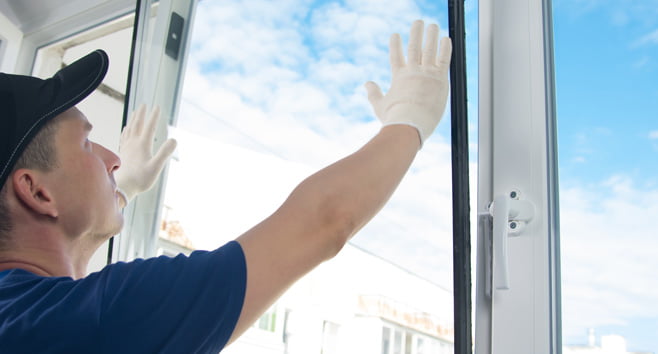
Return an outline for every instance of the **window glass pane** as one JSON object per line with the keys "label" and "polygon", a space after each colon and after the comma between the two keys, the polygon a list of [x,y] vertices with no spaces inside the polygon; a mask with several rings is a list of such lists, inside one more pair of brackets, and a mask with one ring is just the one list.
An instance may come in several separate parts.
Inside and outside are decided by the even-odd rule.
{"label": "window glass pane", "polygon": [[412,334],[410,333],[405,333],[405,346],[404,353],[407,354],[412,354]]}
{"label": "window glass pane", "polygon": [[[357,150],[381,128],[372,111],[362,84],[371,79],[385,90],[390,86],[389,35],[399,32],[406,46],[410,24],[417,17],[438,24],[447,35],[447,2],[394,0],[383,3],[374,1],[240,1],[200,0],[193,24],[177,123],[170,133],[180,141],[175,158],[169,166],[162,225],[175,225],[176,238],[168,232],[161,232],[160,247],[172,241],[189,249],[213,249],[232,240],[275,211],[296,185],[313,172]],[[434,135],[425,143],[411,169],[387,206],[332,260],[323,265],[296,284],[279,301],[279,308],[287,308],[285,333],[281,333],[288,354],[318,352],[322,346],[323,323],[330,322],[346,329],[336,332],[338,346],[365,352],[381,346],[384,353],[391,342],[378,336],[383,321],[400,324],[400,331],[410,329],[449,343],[453,341],[451,228],[450,117],[449,109]],[[392,347],[401,354],[404,343],[400,333]],[[251,353],[259,353],[255,345]]]}
{"label": "window glass pane", "polygon": [[658,241],[655,222],[658,211],[658,95],[658,2],[583,1],[553,0],[559,142],[563,341],[567,353],[600,350],[607,353],[658,352],[656,333],[658,326],[658,290],[656,279]]}
{"label": "window glass pane", "polygon": [[321,354],[335,354],[339,353],[338,348],[339,329],[339,325],[328,321],[324,322],[322,346]]}
{"label": "window glass pane", "polygon": [[386,327],[382,327],[382,354],[389,354],[390,352],[390,339],[391,333],[390,328]]}
{"label": "window glass pane", "polygon": [[395,330],[394,334],[393,351],[394,354],[402,354],[402,344],[403,346],[402,339],[403,333],[399,330]]}
{"label": "window glass pane", "polygon": [[425,354],[424,345],[424,340],[423,338],[419,338],[417,339],[416,348],[416,354]]}
{"label": "window glass pane", "polygon": [[273,308],[264,313],[259,319],[256,324],[256,328],[270,332],[275,332],[276,328],[276,310],[277,309]]}

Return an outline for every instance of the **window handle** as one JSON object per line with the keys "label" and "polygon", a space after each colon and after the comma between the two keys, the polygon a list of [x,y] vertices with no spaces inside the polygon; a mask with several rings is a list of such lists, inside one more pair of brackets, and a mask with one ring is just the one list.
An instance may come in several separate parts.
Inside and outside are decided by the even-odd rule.
{"label": "window handle", "polygon": [[524,233],[525,226],[533,219],[535,212],[535,208],[532,202],[525,200],[519,200],[519,191],[512,191],[506,195],[500,195],[494,198],[493,202],[489,206],[489,212],[493,221],[492,233],[493,259],[492,263],[494,284],[496,289],[503,290],[509,289],[508,246],[508,237],[513,236],[518,236]]}

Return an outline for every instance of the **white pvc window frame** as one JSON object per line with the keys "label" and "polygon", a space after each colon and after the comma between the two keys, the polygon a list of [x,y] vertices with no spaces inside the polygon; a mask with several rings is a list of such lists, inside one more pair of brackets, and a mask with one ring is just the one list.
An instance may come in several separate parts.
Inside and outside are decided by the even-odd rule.
{"label": "white pvc window frame", "polygon": [[[198,1],[180,0],[137,0],[137,13],[134,32],[133,54],[131,60],[131,72],[129,76],[129,89],[127,93],[126,112],[133,112],[141,103],[151,108],[157,105],[161,110],[161,120],[155,134],[154,151],[167,137],[167,125],[175,125],[180,91],[189,44],[188,35]],[[152,189],[139,195],[124,209],[125,225],[122,233],[115,237],[111,252],[111,261],[128,261],[138,258],[157,256],[157,242],[162,202],[166,185],[166,177],[158,180]],[[170,20],[174,12],[183,18],[184,24],[179,57],[175,59],[166,54],[166,44],[169,34]],[[166,167],[161,176],[167,176]]]}
{"label": "white pvc window frame", "polygon": [[479,126],[477,269],[475,320],[475,353],[511,354],[546,353],[561,353],[558,195],[554,98],[551,2],[547,0],[483,0],[479,2]]}
{"label": "white pvc window frame", "polygon": [[76,13],[72,13],[58,21],[44,25],[29,33],[21,34],[19,47],[14,49],[11,56],[15,60],[12,72],[19,74],[30,74],[34,63],[34,59],[38,50],[42,47],[97,26],[106,22],[124,15],[134,9],[134,0],[114,0],[101,2],[97,5],[87,7]]}

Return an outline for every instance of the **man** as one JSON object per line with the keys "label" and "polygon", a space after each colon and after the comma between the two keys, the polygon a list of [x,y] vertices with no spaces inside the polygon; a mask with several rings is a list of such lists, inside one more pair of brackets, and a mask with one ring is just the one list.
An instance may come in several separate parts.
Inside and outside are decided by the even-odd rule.
{"label": "man", "polygon": [[416,21],[412,25],[406,62],[399,34],[391,36],[390,57],[393,76],[391,88],[384,96],[376,83],[365,83],[369,99],[383,126],[380,132],[358,151],[309,177],[296,188],[276,212],[237,239],[212,252],[196,251],[189,256],[163,257],[109,265],[101,271],[85,276],[87,263],[98,246],[122,228],[121,206],[152,184],[174,146],[173,141],[151,158],[150,149],[151,135],[142,133],[145,124],[151,126],[157,113],[146,124],[142,107],[122,135],[120,153],[130,159],[131,165],[122,166],[119,157],[87,139],[91,125],[75,105],[96,88],[107,70],[107,57],[99,50],[61,70],[50,81],[0,73],[0,98],[3,106],[0,168],[0,351],[11,353],[190,353],[215,353],[240,336],[289,286],[322,262],[333,257],[355,233],[380,210],[407,171],[416,154],[441,119],[447,100],[451,41],[444,37],[438,50],[438,25],[429,25],[423,46],[424,22]]}

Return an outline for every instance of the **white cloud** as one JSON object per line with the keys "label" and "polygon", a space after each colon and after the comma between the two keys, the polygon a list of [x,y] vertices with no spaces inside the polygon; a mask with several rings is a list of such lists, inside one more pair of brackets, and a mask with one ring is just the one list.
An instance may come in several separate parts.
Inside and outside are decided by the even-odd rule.
{"label": "white cloud", "polygon": [[658,312],[654,304],[658,298],[658,289],[653,285],[658,264],[655,253],[658,248],[658,241],[655,237],[655,217],[658,213],[658,189],[642,188],[628,177],[616,176],[596,186],[576,186],[561,189],[561,222],[563,325],[565,338],[582,338],[584,329],[613,324],[624,324],[638,317],[658,317]]}
{"label": "white cloud", "polygon": [[[385,91],[390,79],[388,59],[388,36],[393,32],[406,33],[413,18],[423,17],[413,1],[395,1],[383,6],[377,1],[362,0],[327,4],[311,9],[311,2],[285,1],[274,5],[263,1],[245,2],[236,1],[200,2],[193,33],[194,37],[185,85],[185,100],[196,106],[202,106],[224,121],[230,120],[233,127],[242,133],[271,146],[288,143],[291,129],[272,137],[272,125],[287,123],[300,129],[310,128],[317,135],[329,137],[345,146],[347,138],[363,142],[365,136],[371,135],[378,126],[367,101],[363,84],[366,80],[375,80]],[[247,117],[259,117],[251,121],[243,117],[248,112]],[[347,149],[357,147],[353,143],[347,145]],[[294,156],[292,151],[283,156]]]}
{"label": "white cloud", "polygon": [[656,140],[658,139],[658,130],[654,130],[649,133],[649,139]]}
{"label": "white cloud", "polygon": [[637,47],[649,45],[654,45],[658,44],[658,29],[644,35],[636,40],[632,43],[632,47]]}
{"label": "white cloud", "polygon": [[187,132],[176,128],[173,135],[179,140],[178,161],[171,164],[169,173],[165,204],[173,208],[171,218],[178,218],[187,234],[192,240],[196,247],[203,249],[212,249],[238,236],[273,212],[285,199],[294,186],[310,173],[308,167],[268,154],[264,154]]}
{"label": "white cloud", "polygon": [[607,0],[553,0],[554,18],[566,16],[574,20],[582,20],[581,18],[585,16],[589,16],[607,19],[611,25],[620,27],[640,25],[640,28],[654,28],[658,22],[658,0],[629,1]]}
{"label": "white cloud", "polygon": [[651,62],[651,58],[648,56],[642,56],[642,57],[638,59],[634,62],[632,64],[633,67],[637,69],[640,69],[645,67]]}

